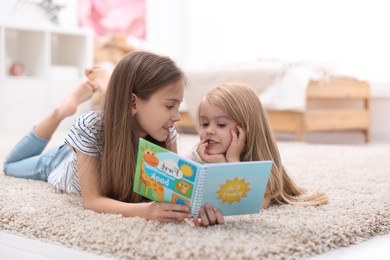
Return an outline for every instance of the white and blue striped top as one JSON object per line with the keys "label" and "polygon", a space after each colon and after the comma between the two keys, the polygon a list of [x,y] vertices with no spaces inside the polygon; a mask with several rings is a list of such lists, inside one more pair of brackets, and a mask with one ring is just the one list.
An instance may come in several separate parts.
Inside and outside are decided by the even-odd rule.
{"label": "white and blue striped top", "polygon": [[[87,155],[95,157],[101,157],[103,148],[101,139],[102,129],[102,111],[91,111],[85,113],[78,117],[75,123],[71,128],[65,140],[65,144],[70,148],[68,156],[52,171],[48,178],[48,182],[58,189],[70,193],[75,193],[81,196],[81,192],[79,180],[77,173],[77,163],[76,150],[77,150]],[[169,139],[174,143],[178,138],[177,130],[173,127]]]}

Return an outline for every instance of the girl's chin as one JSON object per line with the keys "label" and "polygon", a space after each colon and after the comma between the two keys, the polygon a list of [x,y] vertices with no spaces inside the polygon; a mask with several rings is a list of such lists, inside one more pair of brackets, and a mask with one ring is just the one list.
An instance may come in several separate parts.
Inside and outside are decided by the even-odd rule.
{"label": "girl's chin", "polygon": [[169,135],[162,134],[159,134],[151,136],[156,140],[160,142],[165,142],[167,140],[168,136]]}
{"label": "girl's chin", "polygon": [[219,151],[215,149],[207,149],[207,154],[212,155],[216,155],[223,154],[223,152],[221,151]]}

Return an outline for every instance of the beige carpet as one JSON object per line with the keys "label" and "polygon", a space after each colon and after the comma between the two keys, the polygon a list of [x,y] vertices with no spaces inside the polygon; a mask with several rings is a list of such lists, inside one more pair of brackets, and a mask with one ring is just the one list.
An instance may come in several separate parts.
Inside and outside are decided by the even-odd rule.
{"label": "beige carpet", "polygon": [[[304,258],[318,254],[340,247],[358,243],[376,235],[390,233],[390,145],[323,145],[280,142],[279,145],[285,164],[299,183],[306,187],[326,191],[331,199],[331,204],[318,207],[278,206],[272,207],[256,215],[227,218],[227,225],[204,228],[195,228],[188,224],[162,224],[137,218],[126,218],[116,215],[105,215],[83,210],[80,197],[58,193],[47,183],[17,179],[0,176],[0,230],[11,233],[119,258],[158,258],[167,259],[178,258],[183,259],[206,258],[210,259],[265,258]],[[0,151],[1,159],[11,143],[8,138],[3,137]]]}

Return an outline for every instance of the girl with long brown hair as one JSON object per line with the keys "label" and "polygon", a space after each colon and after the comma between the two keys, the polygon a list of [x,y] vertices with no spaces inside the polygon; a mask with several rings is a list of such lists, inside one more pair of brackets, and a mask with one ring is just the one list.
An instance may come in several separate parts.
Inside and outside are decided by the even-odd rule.
{"label": "girl with long brown hair", "polygon": [[42,153],[55,129],[64,118],[74,113],[78,105],[89,99],[96,90],[95,82],[87,82],[73,92],[46,118],[35,126],[33,130],[24,137],[7,156],[4,165],[4,174],[11,176],[47,181],[59,189],[81,195],[86,209],[104,213],[116,213],[125,216],[135,216],[163,222],[178,222],[191,217],[188,207],[183,205],[145,201],[143,197],[133,192],[133,184],[139,137],[144,138],[177,153],[176,141],[178,136],[174,123],[180,119],[179,106],[183,99],[185,82],[184,74],[170,58],[138,50],[127,55],[116,66],[110,78],[105,94],[103,110],[86,112],[78,118],[65,139],[65,144],[46,153]]}

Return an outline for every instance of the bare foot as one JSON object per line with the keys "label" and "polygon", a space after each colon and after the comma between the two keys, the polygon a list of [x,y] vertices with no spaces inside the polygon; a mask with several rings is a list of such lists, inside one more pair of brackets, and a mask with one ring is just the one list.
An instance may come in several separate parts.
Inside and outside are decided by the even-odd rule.
{"label": "bare foot", "polygon": [[62,118],[64,118],[72,115],[76,113],[78,106],[84,102],[90,99],[96,90],[95,86],[87,81],[84,81],[70,92],[68,96],[64,99],[62,101],[57,108],[58,116]]}
{"label": "bare foot", "polygon": [[85,69],[85,74],[90,81],[95,85],[98,90],[99,90],[104,94],[105,94],[108,84],[110,77],[110,75],[107,70],[99,66],[94,66],[93,68],[89,68]]}

